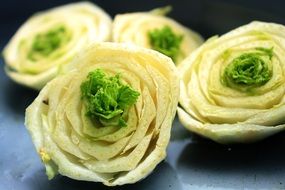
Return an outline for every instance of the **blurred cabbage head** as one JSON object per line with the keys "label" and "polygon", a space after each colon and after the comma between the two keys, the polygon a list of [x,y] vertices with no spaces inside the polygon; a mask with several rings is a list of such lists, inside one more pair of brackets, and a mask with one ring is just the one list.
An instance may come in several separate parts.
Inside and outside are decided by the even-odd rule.
{"label": "blurred cabbage head", "polygon": [[114,20],[113,27],[113,41],[115,42],[132,43],[138,45],[158,51],[171,58],[174,62],[174,63],[178,64],[186,57],[195,49],[202,44],[203,40],[201,36],[197,33],[183,26],[174,20],[165,16],[171,9],[168,5],[167,7],[155,9],[149,12],[141,12],[120,14],[116,15]]}
{"label": "blurred cabbage head", "polygon": [[67,73],[54,79],[43,88],[39,95],[27,109],[26,114],[26,126],[30,133],[37,151],[46,167],[46,172],[49,178],[53,178],[58,173],[79,180],[101,182],[108,186],[121,185],[129,183],[134,183],[147,176],[166,155],[166,149],[169,141],[171,128],[177,106],[179,95],[179,81],[174,63],[167,57],[155,51],[135,46],[111,43],[97,43],[81,53],[67,69]]}
{"label": "blurred cabbage head", "polygon": [[178,112],[180,120],[187,129],[218,142],[226,144],[229,143],[247,143],[257,141],[279,132],[285,129],[285,61],[284,57],[285,51],[285,27],[279,24],[260,22],[253,22],[247,25],[242,26],[220,37],[215,37],[211,38],[197,50],[192,54],[180,65],[179,70],[181,74],[181,85],[180,108],[178,108]]}
{"label": "blurred cabbage head", "polygon": [[95,42],[110,41],[111,33],[111,18],[102,9],[91,3],[85,2],[81,2],[79,3],[74,3],[58,7],[37,13],[31,17],[23,24],[5,47],[3,53],[6,65],[5,66],[5,71],[11,79],[20,84],[35,89],[40,89],[50,80],[60,73],[62,66],[70,62],[81,49]]}

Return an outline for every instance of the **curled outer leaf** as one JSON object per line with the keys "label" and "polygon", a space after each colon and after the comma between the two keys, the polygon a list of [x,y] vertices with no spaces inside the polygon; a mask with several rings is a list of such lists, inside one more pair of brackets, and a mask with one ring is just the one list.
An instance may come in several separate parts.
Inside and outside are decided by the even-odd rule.
{"label": "curled outer leaf", "polygon": [[91,3],[85,2],[79,2],[58,7],[35,14],[22,25],[6,46],[3,53],[6,65],[5,70],[9,77],[19,84],[27,86],[39,90],[50,80],[60,73],[62,66],[70,62],[81,49],[95,42],[109,41],[111,36],[111,18],[102,9]]}
{"label": "curled outer leaf", "polygon": [[116,15],[114,20],[113,27],[113,41],[118,42],[131,43],[156,50],[172,58],[176,65],[180,64],[181,61],[187,56],[195,49],[202,44],[203,40],[201,36],[197,33],[183,26],[174,20],[169,18],[162,14],[165,10],[168,11],[169,7],[158,9],[153,10],[155,11],[145,12],[129,13]]}
{"label": "curled outer leaf", "polygon": [[[132,45],[109,43],[105,42],[94,45],[83,52],[67,69],[68,73],[54,79],[43,88],[39,95],[26,111],[26,124],[38,152],[44,149],[44,154],[40,153],[44,160],[49,159],[44,163],[49,170],[53,169],[58,171],[48,172],[50,175],[58,173],[74,179],[90,181],[101,182],[108,186],[121,185],[128,183],[134,183],[147,176],[166,155],[166,148],[169,142],[171,126],[175,115],[179,96],[179,82],[176,69],[171,59],[155,51]],[[127,108],[122,115],[127,126],[113,125],[108,119],[102,122],[100,116],[91,118],[86,114],[87,108],[85,99],[81,97],[81,85],[85,84],[89,72],[97,71],[96,77],[100,74],[97,69],[103,71],[107,76],[114,77],[119,73],[121,83],[134,90],[121,93],[118,103],[122,104],[121,108]],[[131,100],[131,107],[128,100],[122,98],[132,95],[136,95],[136,100]]]}
{"label": "curled outer leaf", "polygon": [[179,119],[187,129],[218,142],[223,144],[234,143],[246,143],[258,141],[281,131],[285,129],[285,121],[284,117],[285,111],[285,61],[284,57],[285,49],[285,27],[279,24],[260,22],[253,22],[247,25],[242,26],[220,37],[214,37],[210,39],[185,60],[179,67],[181,75],[181,91],[180,102],[181,106],[178,110]]}

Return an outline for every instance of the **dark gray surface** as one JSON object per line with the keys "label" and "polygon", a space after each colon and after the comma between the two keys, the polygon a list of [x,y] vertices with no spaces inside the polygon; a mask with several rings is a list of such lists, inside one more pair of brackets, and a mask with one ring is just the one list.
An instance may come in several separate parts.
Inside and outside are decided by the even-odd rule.
{"label": "dark gray surface", "polygon": [[[112,189],[135,190],[190,190],[259,189],[275,189],[280,190],[285,189],[285,133],[281,133],[262,142],[250,145],[222,146],[191,134],[183,128],[177,120],[174,122],[171,141],[169,146],[167,160],[158,165],[153,173],[144,180],[135,184],[121,187],[109,188],[97,183],[77,181],[60,176],[56,177],[54,180],[48,181],[41,163],[36,153],[29,136],[24,126],[24,110],[33,100],[38,93],[14,84],[4,73],[2,60],[0,62],[0,182],[0,190],[97,190]],[[279,7],[283,6],[282,1],[272,1],[266,4],[259,1],[244,1],[240,0],[230,1],[173,1],[136,1],[130,0],[116,1],[100,0],[96,2],[113,15],[119,12],[150,9],[160,5],[173,4],[175,8],[171,15],[184,24],[192,27],[206,37],[216,34],[221,34],[229,30],[252,20],[260,20],[284,23],[285,12]],[[18,14],[12,14],[11,9],[16,3],[21,1],[11,0],[9,1],[1,1],[0,14],[0,50],[4,45],[23,20],[34,11],[65,2],[52,0],[48,1],[28,0],[24,2],[28,5],[33,5],[26,9],[17,8]]]}

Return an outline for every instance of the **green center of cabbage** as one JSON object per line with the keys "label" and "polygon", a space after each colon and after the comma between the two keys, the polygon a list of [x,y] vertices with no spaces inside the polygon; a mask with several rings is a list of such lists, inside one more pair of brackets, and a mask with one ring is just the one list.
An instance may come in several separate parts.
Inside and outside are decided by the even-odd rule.
{"label": "green center of cabbage", "polygon": [[135,104],[140,93],[136,91],[128,85],[122,83],[119,73],[118,75],[108,77],[100,68],[88,73],[87,80],[81,84],[81,95],[85,103],[86,109],[87,107],[86,115],[92,119],[98,119],[103,126],[117,125],[122,127],[127,126],[126,122],[124,119],[124,115],[131,106]]}
{"label": "green center of cabbage", "polygon": [[259,87],[267,83],[271,79],[272,75],[272,70],[270,66],[271,64],[273,53],[273,48],[266,48],[258,47],[253,51],[248,53],[244,53],[238,56],[231,61],[226,67],[222,76],[222,83],[231,88],[241,91],[248,91],[254,88]]}
{"label": "green center of cabbage", "polygon": [[63,26],[58,26],[44,33],[40,33],[36,35],[33,39],[33,41],[28,54],[28,58],[32,61],[37,61],[41,59],[45,58],[49,56],[54,52],[65,44],[69,41],[69,37],[67,33],[67,29]]}
{"label": "green center of cabbage", "polygon": [[153,49],[160,52],[169,57],[175,62],[180,52],[180,46],[183,39],[183,35],[179,35],[175,34],[169,26],[164,26],[163,28],[159,29],[154,29],[148,32],[148,36],[150,44],[152,48]]}

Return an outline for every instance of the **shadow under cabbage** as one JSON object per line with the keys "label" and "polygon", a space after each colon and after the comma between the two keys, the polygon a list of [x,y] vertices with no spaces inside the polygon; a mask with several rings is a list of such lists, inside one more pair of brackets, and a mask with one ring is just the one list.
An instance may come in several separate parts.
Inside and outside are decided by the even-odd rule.
{"label": "shadow under cabbage", "polygon": [[176,162],[176,169],[182,182],[183,183],[188,184],[188,188],[203,187],[203,189],[210,189],[218,187],[224,189],[241,188],[242,186],[247,188],[254,189],[261,187],[265,189],[271,189],[273,186],[279,189],[285,188],[284,180],[285,178],[285,131],[262,141],[252,144],[243,144],[227,146],[218,144],[212,141],[193,135],[191,141],[185,146]]}

